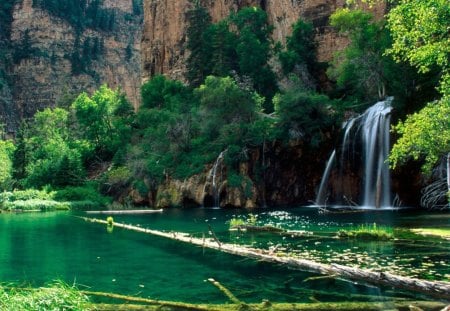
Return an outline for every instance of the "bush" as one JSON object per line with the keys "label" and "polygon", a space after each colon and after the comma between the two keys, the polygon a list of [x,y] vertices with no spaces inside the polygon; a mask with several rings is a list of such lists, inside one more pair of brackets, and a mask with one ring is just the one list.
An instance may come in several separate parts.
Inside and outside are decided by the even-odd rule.
{"label": "bush", "polygon": [[90,185],[75,187],[67,187],[63,189],[57,191],[54,196],[54,200],[61,202],[70,202],[71,206],[84,207],[98,206],[99,205],[104,206],[110,203],[111,199],[100,194],[94,187]]}
{"label": "bush", "polygon": [[67,210],[71,209],[70,203],[66,202],[59,202],[52,200],[32,199],[27,200],[20,200],[5,202],[2,204],[4,209],[10,211],[33,211],[37,210],[44,211]]}

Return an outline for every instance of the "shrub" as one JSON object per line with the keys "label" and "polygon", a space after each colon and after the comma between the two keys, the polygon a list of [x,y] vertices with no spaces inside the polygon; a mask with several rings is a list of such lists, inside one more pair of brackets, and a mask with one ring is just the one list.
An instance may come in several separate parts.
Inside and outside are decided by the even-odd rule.
{"label": "shrub", "polygon": [[90,185],[74,187],[67,187],[63,189],[57,191],[54,196],[55,200],[60,202],[67,201],[71,202],[71,205],[79,207],[84,206],[96,206],[100,205],[104,206],[110,203],[111,199],[100,194],[94,187]]}

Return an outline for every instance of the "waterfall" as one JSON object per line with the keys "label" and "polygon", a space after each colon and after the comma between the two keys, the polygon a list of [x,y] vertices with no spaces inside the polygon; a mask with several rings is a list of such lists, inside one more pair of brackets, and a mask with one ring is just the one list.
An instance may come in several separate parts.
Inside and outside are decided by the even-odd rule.
{"label": "waterfall", "polygon": [[334,150],[331,155],[327,163],[324,174],[322,178],[317,197],[315,203],[317,205],[322,206],[326,205],[327,197],[326,186],[328,185],[328,181],[332,166],[335,160],[336,152],[336,150]]}
{"label": "waterfall", "polygon": [[390,137],[389,133],[390,127],[390,119],[392,98],[377,103],[366,111],[363,116],[362,125],[362,134],[364,149],[364,198],[363,205],[370,207],[387,207],[391,206],[390,186],[390,178],[389,167],[387,160],[389,154],[390,142]]}
{"label": "waterfall", "polygon": [[[222,170],[219,171],[222,167],[224,156],[227,150],[225,150],[220,153],[209,172],[208,176],[205,182],[202,195],[203,201],[203,207],[205,207],[205,199],[208,194],[212,194],[213,203],[213,207],[220,207],[220,190],[219,188],[220,180],[218,180],[222,175]],[[208,185],[212,186],[211,187],[207,194],[206,190]]]}
{"label": "waterfall", "polygon": [[[221,152],[216,160],[211,172],[212,174],[212,188],[214,200],[214,207],[220,207],[220,192],[218,188],[217,181],[217,173],[219,166],[222,167],[222,164],[226,150]],[[220,176],[222,175],[221,173]]]}
{"label": "waterfall", "polygon": [[[363,153],[360,161],[362,166],[362,186],[361,188],[362,196],[360,205],[370,208],[377,207],[391,207],[390,178],[389,167],[387,160],[389,154],[390,142],[390,120],[392,96],[383,101],[378,102],[366,110],[363,114],[350,119],[343,124],[343,141],[339,151],[340,155],[337,167],[332,167],[336,157],[336,149],[332,154],[328,162],[324,173],[321,182],[316,200],[316,205],[325,205],[330,175],[333,169],[337,169],[339,173],[339,177],[340,187],[343,187],[344,179],[346,174],[345,170],[352,166],[355,174],[359,170],[354,167],[358,162],[359,154]],[[338,200],[345,198],[345,194],[342,188],[338,190],[336,195]]]}

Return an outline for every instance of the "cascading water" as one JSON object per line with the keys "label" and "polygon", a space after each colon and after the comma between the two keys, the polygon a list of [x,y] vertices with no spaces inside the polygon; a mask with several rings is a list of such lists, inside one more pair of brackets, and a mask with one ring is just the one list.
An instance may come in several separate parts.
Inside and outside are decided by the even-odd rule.
{"label": "cascading water", "polygon": [[[220,183],[220,179],[218,182],[218,178],[222,176],[221,170],[219,173],[219,168],[223,168],[222,167],[224,156],[227,150],[225,150],[220,153],[215,162],[209,173],[203,189],[203,193],[202,197],[205,198],[207,184],[211,184],[211,191],[207,193],[212,193],[213,203],[213,207],[220,207],[220,193],[218,185]],[[203,202],[203,206],[205,206],[205,202]]]}
{"label": "cascading water", "polygon": [[363,152],[362,167],[362,199],[360,205],[370,208],[375,207],[391,207],[390,179],[389,166],[387,161],[390,145],[390,138],[389,134],[392,96],[383,101],[378,102],[374,105],[366,110],[363,114],[353,118],[344,123],[343,128],[344,133],[343,138],[343,142],[339,150],[340,154],[338,167],[333,167],[336,157],[336,150],[332,153],[326,167],[320,186],[316,200],[316,204],[322,206],[326,204],[330,175],[333,169],[337,169],[339,176],[340,190],[334,192],[341,192],[335,195],[335,199],[341,200],[347,196],[342,189],[347,168],[352,166],[354,171],[360,171],[353,166],[359,153]]}
{"label": "cascading water", "polygon": [[334,150],[327,163],[325,171],[321,181],[318,194],[316,200],[316,204],[320,206],[326,205],[327,198],[326,187],[327,186],[331,169],[335,161],[336,150]]}

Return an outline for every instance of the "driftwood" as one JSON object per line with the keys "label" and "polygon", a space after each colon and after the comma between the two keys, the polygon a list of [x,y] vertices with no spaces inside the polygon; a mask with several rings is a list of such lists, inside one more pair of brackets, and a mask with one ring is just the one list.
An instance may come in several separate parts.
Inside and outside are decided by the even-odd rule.
{"label": "driftwood", "polygon": [[388,303],[378,302],[374,303],[370,302],[332,303],[270,303],[270,302],[258,304],[235,305],[231,304],[215,305],[187,305],[188,308],[165,305],[153,305],[121,304],[95,304],[95,310],[136,311],[160,310],[169,311],[194,310],[227,311],[245,310],[254,311],[290,311],[294,310],[301,311],[328,311],[332,310],[343,311],[369,311],[390,310],[411,311],[415,310],[438,311],[444,310],[445,305],[438,302],[415,301],[411,302]]}
{"label": "driftwood", "polygon": [[154,210],[150,209],[147,209],[143,210],[113,210],[93,211],[86,211],[87,214],[105,214],[109,215],[126,214],[144,214],[159,213],[163,212],[163,209]]}
{"label": "driftwood", "polygon": [[[212,239],[201,239],[193,237],[185,233],[173,232],[169,233],[155,230],[147,229],[125,224],[114,223],[114,226],[130,230],[149,234],[191,244],[206,248],[217,250],[227,253],[263,261],[284,265],[290,268],[317,273],[325,275],[334,275],[346,279],[356,281],[362,281],[373,284],[394,287],[423,293],[433,297],[450,300],[450,282],[425,280],[395,275],[387,272],[376,272],[364,269],[336,264],[324,264],[313,261],[290,256],[288,254],[280,255],[278,253],[275,255],[266,250],[257,249],[231,244],[219,244]],[[87,221],[96,223],[107,224],[107,221],[103,220],[79,217]]]}
{"label": "driftwood", "polygon": [[242,304],[242,302],[228,289],[220,283],[212,278],[209,278],[208,281],[213,285],[219,289],[222,293],[230,299],[230,301],[234,303],[235,304]]}
{"label": "driftwood", "polygon": [[267,225],[263,226],[247,225],[237,225],[239,226],[235,226],[230,230],[235,230],[247,232],[262,232],[281,233],[286,232],[286,230],[284,229],[273,226]]}

